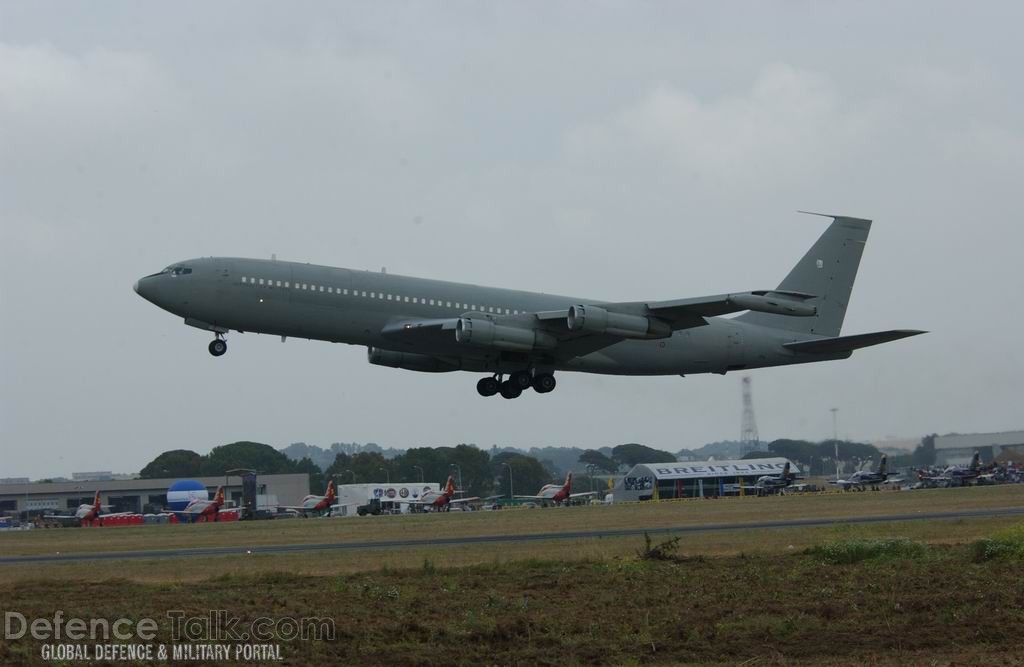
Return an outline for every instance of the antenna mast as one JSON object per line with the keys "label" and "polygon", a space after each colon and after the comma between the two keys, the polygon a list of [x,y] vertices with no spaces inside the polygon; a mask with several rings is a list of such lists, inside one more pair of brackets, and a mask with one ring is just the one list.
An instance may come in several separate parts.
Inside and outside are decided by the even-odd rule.
{"label": "antenna mast", "polygon": [[748,376],[742,379],[742,406],[743,404],[741,431],[741,456],[751,452],[756,451],[759,446],[759,439],[754,412],[752,400],[752,395],[751,378]]}

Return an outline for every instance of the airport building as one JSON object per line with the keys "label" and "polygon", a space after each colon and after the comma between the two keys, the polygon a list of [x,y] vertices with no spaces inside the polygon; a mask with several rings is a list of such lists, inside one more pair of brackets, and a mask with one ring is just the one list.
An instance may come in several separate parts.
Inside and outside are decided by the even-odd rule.
{"label": "airport building", "polygon": [[[167,490],[178,478],[162,478],[164,479],[94,480],[0,484],[0,515],[15,515],[27,512],[32,515],[47,513],[61,514],[72,513],[79,505],[91,503],[97,490],[101,495],[101,503],[108,506],[103,513],[127,512],[136,513],[158,512],[167,506]],[[257,479],[257,494],[264,506],[298,505],[309,492],[309,475],[305,473],[259,475]],[[240,506],[242,495],[242,479],[233,475],[200,477],[193,478],[206,487],[211,499],[218,486],[225,486],[225,497],[229,505]]]}
{"label": "airport building", "polygon": [[797,465],[782,457],[758,459],[691,462],[648,463],[635,465],[616,485],[612,493],[614,502],[710,497],[741,495],[751,492],[759,477],[780,474],[788,462],[791,472],[799,474],[801,470]]}
{"label": "airport building", "polygon": [[440,489],[437,482],[430,483],[393,483],[345,484],[336,486],[337,498],[336,504],[341,506],[336,514],[347,515],[353,513],[356,507],[366,505],[372,500],[379,500],[383,511],[407,511],[409,507],[408,502],[419,500],[423,494],[428,492],[439,493]]}
{"label": "airport building", "polygon": [[1014,460],[1024,461],[1024,431],[1005,432],[974,434],[937,436],[934,443],[935,447],[935,464],[941,466],[968,464],[976,451],[980,452],[982,461],[989,462],[1004,452],[1019,453],[1020,457]]}

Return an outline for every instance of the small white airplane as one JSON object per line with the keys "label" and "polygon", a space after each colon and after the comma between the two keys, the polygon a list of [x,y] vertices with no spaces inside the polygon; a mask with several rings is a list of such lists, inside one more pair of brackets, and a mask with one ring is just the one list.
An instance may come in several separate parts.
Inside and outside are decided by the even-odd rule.
{"label": "small white airplane", "polygon": [[97,490],[92,504],[80,504],[74,514],[62,515],[56,514],[44,515],[44,519],[51,520],[76,521],[82,524],[91,523],[99,519],[103,507],[110,507],[101,505],[100,498],[100,491]]}
{"label": "small white airplane", "polygon": [[308,495],[304,497],[299,506],[279,506],[279,509],[289,510],[293,510],[305,517],[311,514],[320,516],[327,515],[340,506],[336,504],[337,496],[333,480],[329,481],[324,495]]}
{"label": "small white airplane", "polygon": [[465,503],[479,501],[480,497],[473,497],[454,499],[456,491],[454,478],[450,475],[442,492],[430,491],[424,492],[418,500],[403,500],[402,503],[408,505],[412,508],[417,508],[427,511],[450,511],[453,506],[459,508]]}
{"label": "small white airplane", "polygon": [[569,472],[563,485],[553,484],[548,484],[542,487],[537,495],[516,495],[515,497],[521,499],[527,499],[540,501],[542,505],[548,503],[556,504],[565,502],[566,503],[574,499],[595,496],[598,492],[592,492],[572,493],[571,489],[572,485],[572,472]]}

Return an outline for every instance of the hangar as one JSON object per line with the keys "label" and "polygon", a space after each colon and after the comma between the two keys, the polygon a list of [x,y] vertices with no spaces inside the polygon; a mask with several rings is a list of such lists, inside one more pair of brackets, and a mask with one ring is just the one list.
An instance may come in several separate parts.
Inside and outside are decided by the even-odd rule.
{"label": "hangar", "polygon": [[734,495],[744,495],[756,482],[759,477],[780,474],[788,462],[791,472],[799,474],[801,469],[783,456],[759,459],[688,462],[644,463],[635,465],[618,483],[613,490],[613,502],[661,499],[712,497]]}
{"label": "hangar", "polygon": [[[80,504],[91,502],[96,491],[101,491],[101,502],[109,507],[110,512],[156,512],[167,505],[167,489],[179,478],[159,478],[155,479],[126,479],[52,482],[44,481],[0,485],[0,514],[13,515],[73,512]],[[305,473],[259,475],[258,494],[273,498],[272,504],[298,504],[309,491],[309,475]],[[236,475],[195,477],[211,493],[224,484],[227,499],[239,505],[242,497],[242,479]]]}
{"label": "hangar", "polygon": [[975,451],[981,452],[982,461],[989,462],[1004,451],[1008,451],[1024,460],[1024,431],[971,434],[955,434],[936,437],[934,441],[936,465],[965,465],[969,463]]}

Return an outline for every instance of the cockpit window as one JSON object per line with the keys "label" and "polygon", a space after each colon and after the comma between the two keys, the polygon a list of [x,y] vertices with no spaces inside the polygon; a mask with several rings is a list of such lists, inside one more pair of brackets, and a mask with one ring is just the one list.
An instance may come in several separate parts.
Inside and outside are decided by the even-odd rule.
{"label": "cockpit window", "polygon": [[162,274],[169,274],[173,276],[192,274],[192,268],[180,266],[171,266],[173,267],[168,267],[159,273]]}

